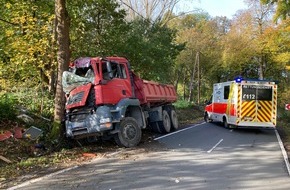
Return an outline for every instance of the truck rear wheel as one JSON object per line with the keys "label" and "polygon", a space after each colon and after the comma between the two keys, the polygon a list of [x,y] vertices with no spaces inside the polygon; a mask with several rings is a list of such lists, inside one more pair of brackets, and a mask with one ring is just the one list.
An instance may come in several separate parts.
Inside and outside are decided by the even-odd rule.
{"label": "truck rear wheel", "polygon": [[141,137],[142,133],[141,129],[138,125],[136,120],[134,118],[130,117],[126,117],[120,122],[120,126],[119,131],[114,137],[116,142],[119,146],[126,147],[133,147],[137,145],[138,145],[141,140]]}
{"label": "truck rear wheel", "polygon": [[162,133],[169,133],[171,129],[171,122],[168,112],[165,110],[163,110],[162,115],[162,122],[161,120],[158,124],[159,129],[161,132]]}
{"label": "truck rear wheel", "polygon": [[151,129],[154,131],[152,132],[158,133],[162,133],[159,127],[158,122],[152,122],[150,123]]}
{"label": "truck rear wheel", "polygon": [[173,110],[170,110],[170,114],[171,124],[171,129],[174,131],[178,129],[178,120],[177,115],[175,111],[176,110],[171,109]]}

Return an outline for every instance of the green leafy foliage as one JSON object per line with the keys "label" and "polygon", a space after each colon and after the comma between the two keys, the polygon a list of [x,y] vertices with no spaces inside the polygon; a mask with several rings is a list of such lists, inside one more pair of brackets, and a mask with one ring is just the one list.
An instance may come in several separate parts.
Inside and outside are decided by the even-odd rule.
{"label": "green leafy foliage", "polygon": [[185,100],[178,100],[175,104],[174,102],[174,106],[178,109],[183,109],[192,107],[192,103]]}
{"label": "green leafy foliage", "polygon": [[14,120],[16,116],[16,111],[15,107],[17,104],[18,103],[15,97],[11,94],[5,93],[0,95],[0,121],[3,121],[8,119],[10,120]]}
{"label": "green leafy foliage", "polygon": [[284,20],[288,18],[289,18],[290,14],[290,4],[289,0],[261,0],[262,3],[267,4],[276,4],[277,6],[275,16],[274,15],[274,19],[276,22],[279,18],[283,20]]}
{"label": "green leafy foliage", "polygon": [[181,48],[182,47],[174,43],[173,41],[175,37],[175,31],[168,28],[160,23],[155,23],[153,24],[146,20],[139,19],[134,21],[130,25],[131,30],[128,33],[126,39],[126,44],[124,44],[124,53],[129,60],[130,60],[134,70],[143,78],[149,80],[153,80],[168,83],[168,80],[172,82],[171,77],[173,73],[174,60]]}
{"label": "green leafy foliage", "polygon": [[[183,90],[183,99],[187,99],[187,93],[190,97],[190,90],[188,87],[192,88],[191,96],[188,100],[199,101],[197,98],[198,90],[198,75],[200,82],[200,92],[203,98],[209,96],[213,82],[219,81],[225,75],[225,71],[222,67],[222,56],[223,47],[221,43],[228,29],[229,21],[225,18],[218,17],[214,19],[210,18],[207,13],[200,13],[196,14],[193,14],[174,19],[167,24],[178,31],[177,35],[176,42],[181,44],[185,44],[185,47],[176,58],[175,64],[176,82],[184,85]],[[178,94],[181,94],[180,90]]]}
{"label": "green leafy foliage", "polygon": [[112,0],[94,0],[86,1],[76,0],[68,4],[68,10],[71,17],[71,24],[70,33],[71,41],[72,57],[77,58],[83,56],[99,56],[118,55],[123,54],[124,38],[127,34],[128,30],[128,25],[125,19],[126,14],[124,10],[120,9],[119,4]]}
{"label": "green leafy foliage", "polygon": [[15,85],[20,81],[25,85],[28,80],[30,85],[36,84],[41,81],[47,83],[52,67],[55,66],[53,44],[53,21],[54,17],[53,12],[53,4],[49,1],[45,0],[37,1],[27,1],[23,0],[19,1],[9,1],[4,0],[4,5],[1,12],[4,16],[3,18],[6,22],[0,22],[1,31],[0,36],[1,43],[0,48],[0,79],[1,77],[0,83],[3,84],[3,88],[9,89]]}
{"label": "green leafy foliage", "polygon": [[11,89],[11,92],[16,100],[18,105],[23,107],[27,109],[30,112],[37,113],[37,115],[41,115],[50,118],[52,115],[54,110],[53,109],[53,95],[46,90],[47,91],[42,91],[40,84],[39,86],[28,88],[15,88]]}

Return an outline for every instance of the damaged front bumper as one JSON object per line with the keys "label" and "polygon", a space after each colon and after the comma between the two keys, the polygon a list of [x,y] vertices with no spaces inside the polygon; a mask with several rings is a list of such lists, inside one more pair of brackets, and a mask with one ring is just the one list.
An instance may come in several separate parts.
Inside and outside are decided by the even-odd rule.
{"label": "damaged front bumper", "polygon": [[84,110],[74,110],[73,112],[69,113],[66,114],[66,119],[65,123],[66,127],[66,136],[72,138],[82,138],[90,136],[96,136],[100,135],[104,132],[113,129],[112,116],[109,108],[105,106],[101,106],[96,109]]}

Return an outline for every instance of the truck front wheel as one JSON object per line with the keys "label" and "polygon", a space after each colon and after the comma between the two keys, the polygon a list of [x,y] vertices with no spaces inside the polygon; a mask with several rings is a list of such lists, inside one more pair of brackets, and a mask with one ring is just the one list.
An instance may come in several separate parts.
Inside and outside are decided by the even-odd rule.
{"label": "truck front wheel", "polygon": [[118,145],[124,147],[133,147],[138,145],[141,140],[142,133],[141,129],[138,125],[136,120],[134,118],[130,117],[125,117],[120,123],[119,133],[115,134],[115,140]]}

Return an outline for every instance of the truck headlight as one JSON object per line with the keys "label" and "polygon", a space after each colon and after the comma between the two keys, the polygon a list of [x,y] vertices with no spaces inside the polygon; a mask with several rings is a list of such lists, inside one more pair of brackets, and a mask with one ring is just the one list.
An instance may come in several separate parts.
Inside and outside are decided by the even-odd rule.
{"label": "truck headlight", "polygon": [[100,127],[103,128],[107,128],[107,129],[112,127],[112,123],[110,118],[103,118],[101,119],[100,120]]}
{"label": "truck headlight", "polygon": [[111,123],[111,119],[109,118],[101,118],[100,120],[100,124],[107,123]]}

